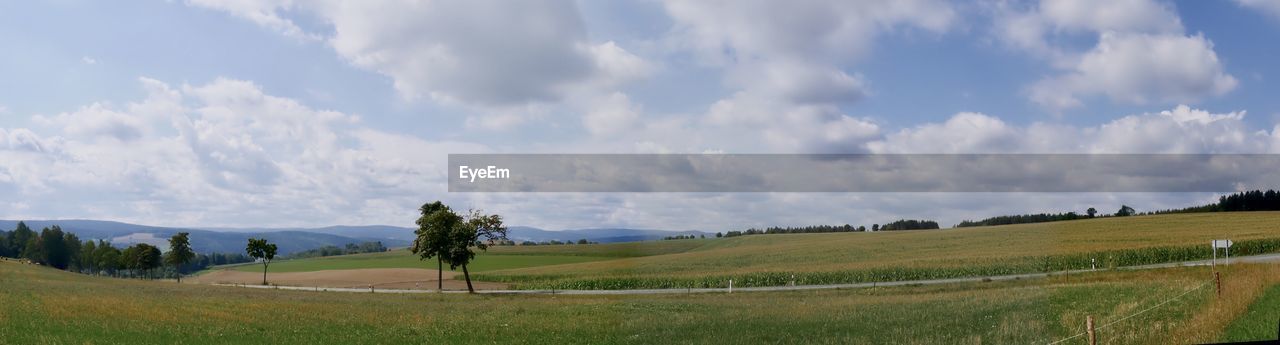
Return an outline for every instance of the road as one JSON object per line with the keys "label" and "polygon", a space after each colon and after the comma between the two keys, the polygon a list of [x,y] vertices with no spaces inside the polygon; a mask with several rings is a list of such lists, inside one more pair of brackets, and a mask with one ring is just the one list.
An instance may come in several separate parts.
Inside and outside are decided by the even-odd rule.
{"label": "road", "polygon": [[[488,294],[565,295],[633,295],[748,292],[852,289],[882,287],[928,285],[1044,278],[1057,275],[1099,272],[1094,270],[1071,270],[1046,273],[1034,273],[981,277],[860,283],[786,286],[723,288],[634,289],[620,290],[479,290],[475,293]],[[395,293],[400,294],[439,293],[435,290],[381,289],[369,288],[320,288],[316,287],[213,284],[220,286],[231,286],[249,288],[309,291],[368,293]],[[1192,261],[1121,267],[1120,270],[1138,270],[1193,266],[1207,266],[1212,264],[1211,260]],[[1230,258],[1232,263],[1247,263],[1280,262],[1280,253]],[[444,293],[466,293],[466,291],[449,290]],[[1217,262],[1221,264],[1225,261],[1220,258]]]}

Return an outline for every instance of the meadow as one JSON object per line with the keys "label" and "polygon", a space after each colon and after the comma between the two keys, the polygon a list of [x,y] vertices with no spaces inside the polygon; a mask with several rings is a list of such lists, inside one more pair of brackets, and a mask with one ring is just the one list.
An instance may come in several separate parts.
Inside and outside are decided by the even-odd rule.
{"label": "meadow", "polygon": [[395,343],[527,343],[532,344],[599,343],[621,344],[678,343],[1043,343],[1080,333],[1089,314],[1106,324],[1188,291],[1182,298],[1099,331],[1099,340],[1109,344],[1152,344],[1202,342],[1220,338],[1229,321],[1242,314],[1266,287],[1280,277],[1280,265],[1237,265],[1224,275],[1230,298],[1217,298],[1205,284],[1210,273],[1203,267],[1134,272],[1109,272],[1035,280],[868,289],[757,293],[620,296],[556,296],[435,294],[405,295],[264,290],[94,277],[5,261],[0,268],[0,343]]}
{"label": "meadow", "polygon": [[[360,254],[276,261],[268,265],[268,272],[277,273],[348,269],[387,268],[411,268],[436,269],[437,265],[435,260],[424,261],[405,250],[396,250],[388,252]],[[612,258],[577,255],[508,255],[488,253],[480,253],[468,267],[471,272],[480,272],[494,270],[597,261]],[[236,270],[246,272],[262,272],[262,264],[245,264],[231,267]],[[449,269],[447,263],[444,268]]]}
{"label": "meadow", "polygon": [[[490,271],[475,275],[474,279],[510,283],[514,288],[601,289],[696,287],[724,287],[731,278],[737,286],[764,286],[794,284],[820,284],[966,277],[1093,268],[1104,268],[1205,259],[1212,256],[1207,244],[1213,239],[1229,238],[1236,242],[1232,254],[1243,255],[1280,252],[1280,212],[1233,212],[1102,218],[1044,223],[951,229],[886,232],[757,235],[715,239],[696,239],[638,243],[634,246],[662,246],[667,253],[579,263]],[[685,242],[684,251],[677,251],[669,242]],[[586,251],[594,245],[572,246],[572,251]],[[636,249],[636,253],[665,251]]]}

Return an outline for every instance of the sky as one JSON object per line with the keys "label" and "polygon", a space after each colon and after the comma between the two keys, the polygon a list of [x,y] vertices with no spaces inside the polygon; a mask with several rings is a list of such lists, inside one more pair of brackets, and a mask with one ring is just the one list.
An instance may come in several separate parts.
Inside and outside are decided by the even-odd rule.
{"label": "sky", "polygon": [[418,205],[435,200],[503,215],[508,224],[550,228],[624,227],[724,231],[749,227],[883,223],[901,218],[934,219],[944,224],[1011,213],[1112,210],[1124,203],[1144,211],[1210,202],[1214,194],[1190,193],[448,193],[446,159],[449,153],[1280,153],[1280,11],[1280,1],[1069,0],[958,2],[923,0],[873,1],[634,0],[612,1],[92,1],[0,2],[0,219],[103,219],[163,226],[275,227],[379,224],[412,226]]}

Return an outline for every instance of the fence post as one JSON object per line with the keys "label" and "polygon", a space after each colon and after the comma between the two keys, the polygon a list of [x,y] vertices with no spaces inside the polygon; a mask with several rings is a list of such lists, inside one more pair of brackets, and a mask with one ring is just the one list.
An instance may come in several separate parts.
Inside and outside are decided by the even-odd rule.
{"label": "fence post", "polygon": [[729,281],[728,289],[728,293],[732,293],[733,291],[733,281],[731,278]]}
{"label": "fence post", "polygon": [[1215,281],[1217,296],[1221,297],[1222,288],[1221,290],[1221,285],[1220,272],[1214,272],[1215,277]]}
{"label": "fence post", "polygon": [[1096,339],[1095,324],[1094,317],[1091,315],[1087,317],[1086,327],[1087,325],[1087,334],[1088,340],[1090,345],[1097,345]]}

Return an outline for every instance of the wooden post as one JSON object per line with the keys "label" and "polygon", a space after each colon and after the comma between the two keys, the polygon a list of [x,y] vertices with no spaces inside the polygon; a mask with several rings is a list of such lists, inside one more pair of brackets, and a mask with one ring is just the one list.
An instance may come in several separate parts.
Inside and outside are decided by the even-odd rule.
{"label": "wooden post", "polygon": [[1220,272],[1214,272],[1217,295],[1218,296],[1220,297],[1222,292],[1221,285]]}
{"label": "wooden post", "polygon": [[732,293],[733,291],[733,281],[731,278],[729,281],[728,289],[728,293]]}
{"label": "wooden post", "polygon": [[1087,317],[1087,324],[1086,322],[1087,330],[1087,334],[1088,340],[1090,345],[1097,345],[1095,327],[1095,323],[1094,319],[1092,315]]}

